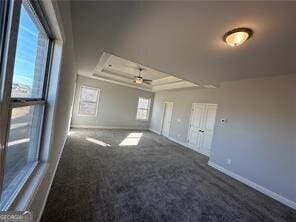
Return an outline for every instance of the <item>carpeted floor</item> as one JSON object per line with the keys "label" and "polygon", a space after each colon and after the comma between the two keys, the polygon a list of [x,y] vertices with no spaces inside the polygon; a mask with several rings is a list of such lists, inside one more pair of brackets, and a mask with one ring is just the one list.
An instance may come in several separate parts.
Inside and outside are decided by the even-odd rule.
{"label": "carpeted floor", "polygon": [[[133,221],[231,221],[296,221],[296,211],[291,209],[223,174],[208,166],[206,157],[170,141],[163,137],[147,131],[139,132],[133,132],[125,130],[74,130],[66,143],[42,219],[42,222],[66,222]],[[139,145],[127,145],[136,144],[139,139]]]}

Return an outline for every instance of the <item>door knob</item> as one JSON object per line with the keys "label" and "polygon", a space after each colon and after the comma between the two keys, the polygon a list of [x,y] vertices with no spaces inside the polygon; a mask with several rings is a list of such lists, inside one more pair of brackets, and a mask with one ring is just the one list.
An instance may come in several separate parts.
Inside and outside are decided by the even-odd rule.
{"label": "door knob", "polygon": [[202,130],[200,130],[198,131],[204,133],[204,131]]}

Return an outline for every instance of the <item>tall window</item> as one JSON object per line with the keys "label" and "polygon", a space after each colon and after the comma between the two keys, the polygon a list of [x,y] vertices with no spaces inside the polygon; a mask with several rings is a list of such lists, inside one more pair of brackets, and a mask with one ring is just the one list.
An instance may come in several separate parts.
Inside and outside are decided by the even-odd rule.
{"label": "tall window", "polygon": [[78,109],[78,115],[81,116],[96,116],[97,114],[98,104],[100,91],[99,89],[86,86],[81,86],[79,98]]}
{"label": "tall window", "polygon": [[146,98],[139,97],[137,110],[137,114],[136,119],[139,120],[148,120],[149,116],[150,103],[150,99]]}
{"label": "tall window", "polygon": [[[43,122],[44,111],[45,111],[47,86],[46,69],[48,62],[50,40],[47,33],[41,24],[42,24],[29,1],[23,1],[20,7],[20,11],[13,13],[19,13],[20,17],[19,23],[13,23],[13,25],[18,25],[18,31],[15,55],[14,59],[13,74],[5,73],[5,81],[4,92],[11,91],[10,97],[6,101],[9,103],[8,120],[9,127],[5,129],[7,137],[4,150],[5,161],[1,163],[1,168],[5,168],[3,178],[0,178],[2,186],[0,204],[0,208],[3,208],[5,204],[11,200],[31,173],[38,163],[39,157],[40,141]],[[8,57],[9,60],[14,58]]]}

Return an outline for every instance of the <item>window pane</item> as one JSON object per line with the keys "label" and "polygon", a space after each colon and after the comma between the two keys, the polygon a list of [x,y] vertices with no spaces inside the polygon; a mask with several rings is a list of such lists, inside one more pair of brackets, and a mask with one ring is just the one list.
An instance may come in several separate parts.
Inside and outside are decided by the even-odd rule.
{"label": "window pane", "polygon": [[97,103],[95,102],[82,102],[82,100],[79,104],[79,112],[78,110],[79,115],[92,116],[96,116],[97,108]]}
{"label": "window pane", "polygon": [[89,87],[85,86],[82,86],[80,92],[80,97],[78,111],[78,115],[87,116],[96,116],[97,112],[97,107],[99,96],[99,89]]}
{"label": "window pane", "polygon": [[6,155],[5,168],[3,188],[3,192],[1,202],[5,201],[10,197],[17,187],[26,176],[29,171],[34,167],[37,162],[40,135],[43,110],[43,106],[39,105],[29,106],[18,108],[14,108],[12,111],[10,128],[8,142],[6,149]]}
{"label": "window pane", "polygon": [[22,5],[21,10],[18,36],[14,70],[13,78],[12,93],[11,97],[36,98],[41,98],[42,96],[47,55],[48,45],[48,38],[46,34],[36,20],[33,14],[26,6]]}
{"label": "window pane", "polygon": [[97,89],[87,87],[83,87],[81,88],[80,101],[98,102],[97,101],[97,99],[99,90]]}
{"label": "window pane", "polygon": [[145,120],[149,118],[147,118],[148,116],[148,110],[142,109],[138,109],[137,112],[137,119]]}
{"label": "window pane", "polygon": [[138,108],[147,109],[149,108],[149,99],[139,98],[138,107]]}

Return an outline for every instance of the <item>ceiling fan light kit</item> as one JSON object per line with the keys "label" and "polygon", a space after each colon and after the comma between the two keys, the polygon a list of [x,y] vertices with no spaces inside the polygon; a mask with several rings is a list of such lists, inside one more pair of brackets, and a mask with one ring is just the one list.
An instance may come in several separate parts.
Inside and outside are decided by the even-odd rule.
{"label": "ceiling fan light kit", "polygon": [[141,73],[144,69],[140,67],[139,69],[139,73],[138,76],[134,76],[135,79],[132,81],[136,84],[142,84],[144,83],[149,85],[150,83],[151,85],[152,80],[147,79],[143,79],[143,76],[142,78]]}
{"label": "ceiling fan light kit", "polygon": [[134,82],[138,84],[142,84],[143,83],[143,79],[138,77],[136,77],[134,81]]}

